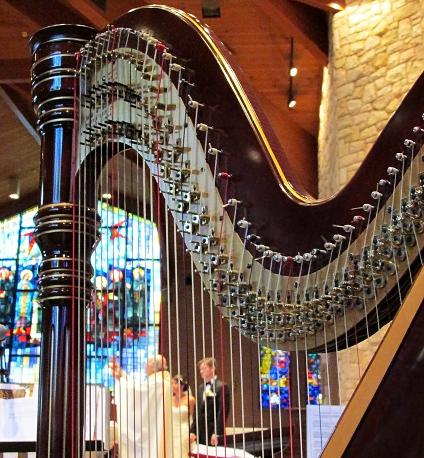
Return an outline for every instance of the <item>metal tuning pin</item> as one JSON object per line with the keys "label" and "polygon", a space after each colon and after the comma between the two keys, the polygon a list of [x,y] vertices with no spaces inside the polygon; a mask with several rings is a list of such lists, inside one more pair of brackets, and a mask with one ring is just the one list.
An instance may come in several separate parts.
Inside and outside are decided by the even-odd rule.
{"label": "metal tuning pin", "polygon": [[384,187],[391,184],[391,182],[385,179],[380,179],[377,185],[377,186]]}
{"label": "metal tuning pin", "polygon": [[247,229],[250,225],[251,227],[251,223],[246,220],[243,217],[243,219],[238,221],[237,224],[237,226],[243,229]]}
{"label": "metal tuning pin", "polygon": [[213,148],[210,143],[208,146],[208,154],[213,155],[217,155],[223,152],[224,151],[216,148]]}
{"label": "metal tuning pin", "polygon": [[[204,105],[197,101],[193,100],[191,96],[189,94],[188,96],[188,100],[189,98],[188,105],[189,107],[195,109],[200,108],[198,107],[203,107]],[[199,125],[198,123],[198,129],[199,127],[200,123]]]}
{"label": "metal tuning pin", "polygon": [[413,129],[413,133],[416,134],[420,134],[424,133],[424,129],[420,128],[422,127],[416,126]]}
{"label": "metal tuning pin", "polygon": [[199,123],[198,125],[197,123],[197,129],[200,131],[206,132],[210,130],[213,130],[213,127],[203,123]]}
{"label": "metal tuning pin", "polygon": [[179,64],[173,63],[170,65],[170,69],[171,71],[180,72],[185,68]]}
{"label": "metal tuning pin", "polygon": [[297,263],[300,264],[302,263],[304,259],[302,255],[299,254],[297,255],[292,259]]}
{"label": "metal tuning pin", "polygon": [[326,251],[330,251],[334,249],[336,246],[336,245],[330,242],[325,242],[324,245],[324,247]]}
{"label": "metal tuning pin", "polygon": [[225,208],[229,206],[236,206],[241,204],[241,201],[237,200],[233,198],[231,199],[229,199],[226,204],[223,205],[223,208]]}
{"label": "metal tuning pin", "polygon": [[255,234],[250,234],[247,236],[247,240],[253,244],[254,244],[255,241],[257,241],[261,240],[261,237]]}
{"label": "metal tuning pin", "polygon": [[163,59],[170,61],[177,58],[175,57],[177,56],[173,56],[172,54],[165,50],[162,54]]}
{"label": "metal tuning pin", "polygon": [[355,227],[351,225],[348,224],[344,225],[333,225],[333,227],[341,228],[347,233],[349,233],[356,229],[355,228]]}
{"label": "metal tuning pin", "polygon": [[388,167],[387,171],[388,175],[396,176],[399,171],[397,168],[393,167]]}
{"label": "metal tuning pin", "polygon": [[401,153],[396,153],[395,157],[396,159],[397,160],[401,162],[405,161],[407,157],[405,154]]}
{"label": "metal tuning pin", "polygon": [[303,260],[307,262],[310,262],[314,257],[315,256],[311,253],[304,253],[303,256]]}
{"label": "metal tuning pin", "polygon": [[414,147],[416,143],[413,140],[409,139],[405,139],[404,142],[404,146],[409,147],[407,148],[412,148]]}
{"label": "metal tuning pin", "polygon": [[359,215],[355,215],[353,218],[353,222],[356,223],[362,223],[366,220],[365,219],[364,217]]}
{"label": "metal tuning pin", "polygon": [[257,244],[253,243],[253,244],[258,252],[262,253],[266,251],[267,250],[269,250],[269,246],[266,246],[262,244]]}
{"label": "metal tuning pin", "polygon": [[275,252],[273,255],[273,261],[278,262],[276,263],[285,262],[284,259],[285,257],[280,253]]}
{"label": "metal tuning pin", "polygon": [[371,194],[371,196],[374,200],[378,200],[383,196],[382,193],[381,193],[377,191],[373,191]]}
{"label": "metal tuning pin", "polygon": [[342,243],[346,238],[346,237],[340,234],[334,234],[333,236],[333,240],[338,243]]}

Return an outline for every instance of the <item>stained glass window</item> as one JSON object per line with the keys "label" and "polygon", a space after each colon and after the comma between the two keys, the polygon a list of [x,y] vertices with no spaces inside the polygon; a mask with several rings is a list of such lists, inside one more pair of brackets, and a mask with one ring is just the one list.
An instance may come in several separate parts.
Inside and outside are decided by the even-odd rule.
{"label": "stained glass window", "polygon": [[320,367],[321,360],[320,359],[320,355],[316,353],[308,354],[308,402],[314,405],[321,404],[322,402],[321,384]]}
{"label": "stained glass window", "polygon": [[[290,395],[289,391],[290,379],[290,353],[279,350],[274,350],[265,346],[261,348],[261,403],[263,408],[288,408],[290,404]],[[322,400],[320,370],[320,355],[315,353],[307,355],[307,365],[308,377],[307,382],[308,398],[307,402],[311,404],[321,404]]]}
{"label": "stained glass window", "polygon": [[[158,347],[160,300],[160,249],[156,225],[135,215],[100,202],[98,209],[102,219],[101,240],[92,258],[95,275],[95,302],[87,311],[86,333],[88,362],[87,367],[87,378],[88,382],[108,383],[108,363],[112,356],[119,358],[124,369],[130,372],[141,370],[149,354],[153,354]],[[35,208],[0,222],[0,322],[10,329],[8,339],[0,344],[4,346],[6,364],[10,374],[10,381],[22,383],[37,383],[39,366],[41,314],[36,291],[38,265],[42,258],[33,235],[34,229],[33,218],[36,212]]]}
{"label": "stained glass window", "polygon": [[290,353],[279,350],[274,350],[264,346],[261,350],[261,403],[264,408],[289,408],[289,379]]}

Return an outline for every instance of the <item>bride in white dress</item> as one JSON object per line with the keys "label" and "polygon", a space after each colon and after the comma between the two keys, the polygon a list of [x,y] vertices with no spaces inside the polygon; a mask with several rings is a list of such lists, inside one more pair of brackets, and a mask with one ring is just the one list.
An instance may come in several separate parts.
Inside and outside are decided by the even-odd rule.
{"label": "bride in white dress", "polygon": [[173,458],[187,458],[189,455],[191,443],[193,442],[194,437],[190,436],[190,426],[193,416],[195,404],[195,398],[190,395],[188,382],[182,375],[175,375],[172,380],[172,390],[173,394],[172,405],[172,418],[173,440]]}

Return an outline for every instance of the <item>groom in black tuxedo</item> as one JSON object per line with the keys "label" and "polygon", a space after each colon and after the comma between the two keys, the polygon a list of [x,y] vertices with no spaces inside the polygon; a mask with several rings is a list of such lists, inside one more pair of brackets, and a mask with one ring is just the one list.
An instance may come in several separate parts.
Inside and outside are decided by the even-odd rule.
{"label": "groom in black tuxedo", "polygon": [[223,382],[218,379],[215,373],[216,362],[214,358],[209,357],[203,359],[198,362],[198,368],[201,376],[204,382],[198,386],[196,401],[196,407],[193,421],[190,432],[196,435],[197,443],[201,444],[218,445],[218,436],[223,436],[225,432],[225,422],[228,416],[230,405],[230,396],[229,387]]}

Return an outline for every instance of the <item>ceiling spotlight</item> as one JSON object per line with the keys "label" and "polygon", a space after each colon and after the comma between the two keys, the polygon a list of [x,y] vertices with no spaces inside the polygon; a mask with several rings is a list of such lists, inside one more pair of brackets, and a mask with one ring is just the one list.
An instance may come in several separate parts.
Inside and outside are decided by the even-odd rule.
{"label": "ceiling spotlight", "polygon": [[9,198],[13,200],[18,200],[20,197],[20,184],[19,179],[15,178],[11,178],[10,181],[10,188]]}
{"label": "ceiling spotlight", "polygon": [[112,194],[108,193],[103,193],[102,196],[103,199],[108,200],[112,198]]}
{"label": "ceiling spotlight", "polygon": [[202,0],[201,4],[202,8],[202,17],[205,18],[218,18],[221,16],[220,5],[220,0]]}
{"label": "ceiling spotlight", "polygon": [[296,105],[296,101],[294,97],[293,84],[293,77],[297,76],[298,70],[294,64],[294,39],[292,36],[290,39],[290,45],[289,68],[289,78],[288,97],[287,104],[288,102],[288,107],[289,109],[293,109]]}

